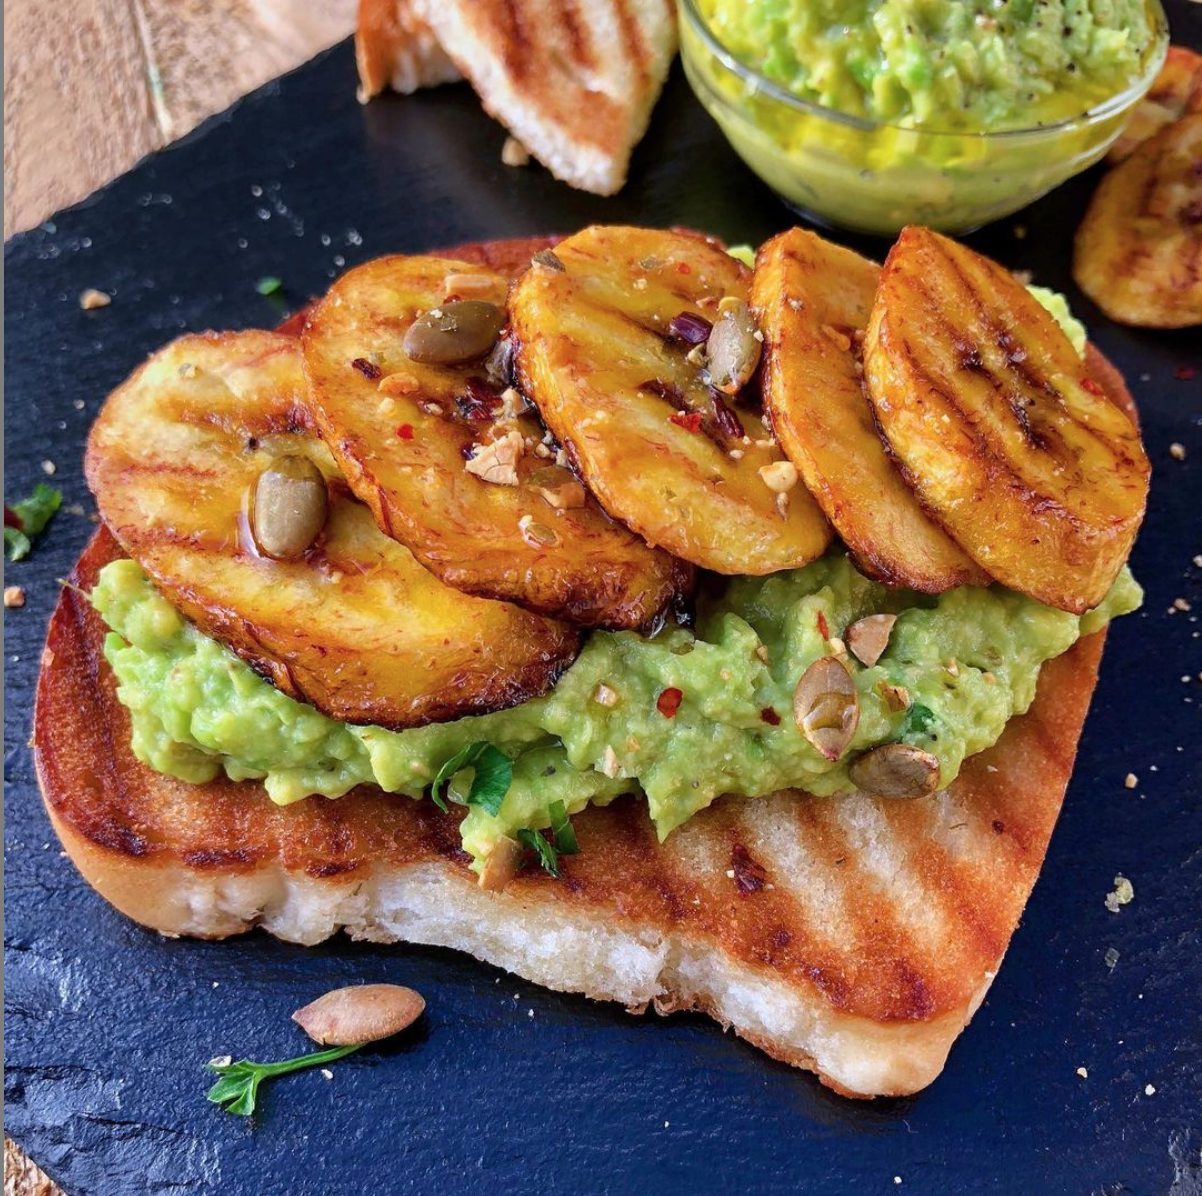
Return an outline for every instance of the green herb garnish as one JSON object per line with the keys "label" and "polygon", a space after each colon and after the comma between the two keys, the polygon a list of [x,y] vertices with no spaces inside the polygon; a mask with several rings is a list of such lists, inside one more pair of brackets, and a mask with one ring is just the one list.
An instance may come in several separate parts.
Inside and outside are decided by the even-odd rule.
{"label": "green herb garnish", "polygon": [[207,1099],[231,1113],[246,1116],[254,1113],[259,1085],[264,1080],[338,1060],[358,1049],[360,1043],[333,1048],[274,1063],[257,1063],[245,1060],[223,1064],[211,1062],[206,1065],[209,1071],[216,1073],[220,1077],[207,1093]]}
{"label": "green herb garnish", "polygon": [[553,877],[559,878],[559,856],[579,853],[577,837],[567,814],[565,803],[558,799],[548,807],[551,823],[551,836],[550,840],[538,830],[524,829],[517,831],[516,836],[519,843],[536,853],[543,868]]}
{"label": "green herb garnish", "polygon": [[933,728],[938,721],[933,711],[925,705],[919,704],[913,704],[907,711],[901,734],[902,739],[910,740],[920,738],[935,738]]}
{"label": "green herb garnish", "polygon": [[473,778],[467,798],[467,805],[478,806],[494,817],[499,814],[503,800],[511,785],[513,769],[512,762],[498,749],[486,741],[481,741],[466,746],[457,752],[440,767],[431,786],[431,796],[437,806],[446,812],[447,808],[441,791],[454,775],[469,767],[473,770]]}
{"label": "green herb garnish", "polygon": [[280,291],[283,285],[280,278],[272,276],[267,276],[259,279],[255,285],[256,292],[263,296],[270,296]]}
{"label": "green herb garnish", "polygon": [[[9,560],[15,561],[24,558],[31,551],[33,538],[42,532],[53,514],[61,507],[62,492],[38,482],[31,497],[6,508],[4,533],[5,555]],[[15,526],[10,523],[10,515],[15,521]]]}

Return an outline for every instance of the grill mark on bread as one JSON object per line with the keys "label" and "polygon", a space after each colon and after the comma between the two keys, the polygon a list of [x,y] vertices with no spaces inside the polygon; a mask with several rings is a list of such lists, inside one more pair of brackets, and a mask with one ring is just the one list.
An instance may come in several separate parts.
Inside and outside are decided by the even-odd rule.
{"label": "grill mark on bread", "polygon": [[595,68],[596,61],[587,23],[582,20],[577,5],[577,0],[561,0],[554,10],[557,20],[565,35],[571,62],[578,67],[590,70]]}

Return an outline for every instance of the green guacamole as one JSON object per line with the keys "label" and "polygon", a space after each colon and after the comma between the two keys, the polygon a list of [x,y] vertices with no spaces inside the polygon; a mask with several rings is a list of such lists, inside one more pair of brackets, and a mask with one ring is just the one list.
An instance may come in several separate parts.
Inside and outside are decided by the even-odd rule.
{"label": "green guacamole", "polygon": [[1081,114],[1118,93],[1139,76],[1147,52],[1159,34],[1144,0],[930,0],[698,0],[700,11],[719,40],[740,59],[802,99],[857,117],[914,128],[979,132],[1030,127]]}
{"label": "green guacamole", "polygon": [[[727,579],[701,598],[696,629],[669,628],[648,639],[633,633],[596,632],[550,694],[510,710],[402,732],[341,724],[280,693],[227,650],[189,625],[151,585],[137,564],[125,559],[104,567],[91,599],[111,630],[104,648],[132,717],[134,751],[149,767],[196,783],[225,771],[232,779],[261,778],[273,800],[286,804],[310,795],[337,797],[363,781],[415,798],[424,794],[442,765],[465,745],[487,740],[514,760],[513,781],[496,817],[473,805],[462,825],[463,845],[478,861],[502,834],[549,826],[551,804],[562,801],[569,814],[629,792],[644,794],[661,838],[723,793],[752,796],[791,786],[822,795],[852,790],[847,762],[868,747],[901,739],[938,756],[943,785],[953,781],[965,757],[994,744],[1009,718],[1028,709],[1041,665],[1114,616],[1137,608],[1142,593],[1126,568],[1098,610],[1078,618],[1004,589],[963,587],[934,598],[888,589],[860,575],[840,549],[802,569],[765,578]],[[840,648],[837,639],[854,620],[881,611],[898,615],[886,652],[871,669],[850,660],[862,712],[850,750],[836,763],[824,759],[799,732],[792,717],[792,692],[809,663]],[[883,686],[904,687],[910,708],[891,711]],[[679,689],[679,707],[670,718],[660,695]],[[461,777],[449,793],[462,801]]]}

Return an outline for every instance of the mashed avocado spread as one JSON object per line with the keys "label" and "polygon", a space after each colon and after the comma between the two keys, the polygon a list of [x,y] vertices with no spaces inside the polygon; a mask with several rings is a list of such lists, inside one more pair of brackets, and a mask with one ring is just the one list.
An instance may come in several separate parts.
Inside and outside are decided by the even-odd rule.
{"label": "mashed avocado spread", "polygon": [[1138,74],[1158,31],[1145,0],[990,0],[986,3],[939,0],[698,0],[699,9],[716,36],[735,56],[799,97],[853,116],[915,128],[978,132],[1029,127],[1081,114],[1123,90]]}
{"label": "mashed avocado spread", "polygon": [[[559,801],[568,814],[626,793],[643,793],[661,838],[723,793],[751,796],[793,786],[822,796],[852,790],[847,763],[865,749],[895,740],[913,744],[938,757],[944,786],[954,780],[965,758],[994,744],[1009,718],[1031,705],[1041,664],[1141,601],[1141,590],[1125,567],[1102,605],[1080,618],[1004,589],[963,587],[933,598],[881,586],[860,574],[840,548],[800,570],[765,577],[728,579],[701,598],[694,631],[672,626],[649,638],[632,633],[593,632],[578,659],[547,696],[501,712],[401,732],[339,723],[279,692],[230,652],[186,622],[129,559],[107,565],[91,597],[110,629],[104,648],[132,717],[134,753],[150,767],[199,784],[224,771],[233,779],[260,778],[273,800],[283,805],[313,794],[337,797],[365,781],[413,798],[422,796],[446,762],[467,746],[487,741],[512,761],[513,779],[496,814],[472,804],[461,828],[465,848],[479,861],[499,836],[548,827]],[[898,615],[886,651],[872,668],[849,659],[862,713],[849,749],[839,761],[828,761],[804,738],[794,722],[791,696],[799,678],[814,660],[840,650],[839,636],[853,621],[875,612]],[[461,771],[450,784],[450,798],[465,802],[470,774]],[[897,709],[899,687],[909,705]]]}

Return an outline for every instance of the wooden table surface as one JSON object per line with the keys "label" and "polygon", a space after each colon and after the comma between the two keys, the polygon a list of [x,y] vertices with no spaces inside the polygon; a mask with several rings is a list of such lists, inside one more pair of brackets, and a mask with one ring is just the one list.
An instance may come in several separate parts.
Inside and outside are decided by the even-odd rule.
{"label": "wooden table surface", "polygon": [[[4,69],[4,236],[33,227],[61,208],[77,202],[154,151],[180,137],[243,95],[352,33],[356,0],[76,0],[67,6],[50,0],[13,0],[5,6]],[[61,1196],[60,1190],[6,1136],[4,1144],[4,1196]]]}
{"label": "wooden table surface", "polygon": [[347,36],[353,29],[356,0],[75,0],[67,5],[48,0],[11,0],[5,6],[4,71],[4,236],[36,225],[58,209],[75,202],[251,90]]}

